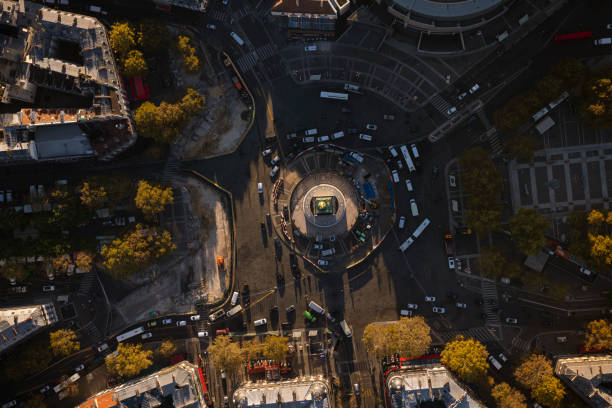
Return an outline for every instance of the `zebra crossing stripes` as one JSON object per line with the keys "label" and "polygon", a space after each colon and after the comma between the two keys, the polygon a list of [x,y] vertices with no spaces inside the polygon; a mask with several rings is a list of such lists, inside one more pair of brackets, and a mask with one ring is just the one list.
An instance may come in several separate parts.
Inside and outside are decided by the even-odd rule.
{"label": "zebra crossing stripes", "polygon": [[500,325],[501,323],[497,312],[498,308],[498,296],[497,287],[494,282],[490,282],[489,280],[481,280],[481,286],[484,302],[484,312],[487,316],[485,321],[487,325]]}
{"label": "zebra crossing stripes", "polygon": [[92,271],[90,271],[82,276],[78,292],[80,294],[87,295],[90,291],[93,286],[96,279],[96,274]]}
{"label": "zebra crossing stripes", "polygon": [[437,332],[438,336],[445,342],[451,341],[459,335],[469,338],[473,338],[483,343],[492,342],[496,342],[497,338],[492,334],[490,330],[485,327],[477,327],[475,328],[471,328],[467,330],[456,330],[445,332]]}
{"label": "zebra crossing stripes", "polygon": [[436,93],[430,100],[431,104],[441,113],[445,115],[447,115],[447,111],[451,106],[448,102],[438,95]]}
{"label": "zebra crossing stripes", "polygon": [[163,174],[161,178],[164,183],[169,183],[173,182],[178,173],[180,166],[180,161],[174,157],[170,157],[167,161],[165,165]]}
{"label": "zebra crossing stripes", "polygon": [[512,339],[512,347],[523,351],[529,351],[531,342],[522,338],[518,336]]}
{"label": "zebra crossing stripes", "polygon": [[239,58],[237,62],[239,69],[243,72],[247,72],[253,68],[256,64],[258,59],[257,55],[255,52],[251,52]]}
{"label": "zebra crossing stripes", "polygon": [[246,7],[245,7],[241,9],[237,11],[236,11],[232,14],[232,18],[236,21],[250,14],[252,12]]}
{"label": "zebra crossing stripes", "polygon": [[494,131],[496,132],[491,132],[490,136],[488,138],[492,151],[494,157],[501,155],[503,151],[503,147],[501,142],[499,138],[498,132]]}
{"label": "zebra crossing stripes", "polygon": [[209,10],[209,15],[213,18],[222,22],[227,22],[228,20],[228,16],[224,11],[216,10],[211,10],[210,12]]}
{"label": "zebra crossing stripes", "polygon": [[257,49],[255,52],[257,55],[259,60],[265,60],[269,58],[275,54],[276,52],[275,47],[271,44],[269,43],[264,46]]}
{"label": "zebra crossing stripes", "polygon": [[93,341],[95,343],[101,340],[103,337],[96,325],[92,322],[91,321],[84,326],[83,325],[83,329],[87,334]]}

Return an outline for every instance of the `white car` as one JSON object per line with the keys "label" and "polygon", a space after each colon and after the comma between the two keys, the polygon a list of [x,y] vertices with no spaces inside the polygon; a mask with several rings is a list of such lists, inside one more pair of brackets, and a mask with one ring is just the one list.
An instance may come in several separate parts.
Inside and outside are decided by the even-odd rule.
{"label": "white car", "polygon": [[453,257],[448,257],[448,265],[450,269],[455,269],[455,261]]}
{"label": "white car", "polygon": [[418,305],[416,304],[408,304],[405,306],[409,309],[414,309],[414,310],[418,309]]}
{"label": "white car", "polygon": [[508,317],[505,319],[506,323],[512,324],[516,324],[518,323],[518,319],[516,318],[512,318]]}
{"label": "white car", "polygon": [[463,99],[467,96],[467,92],[464,92],[459,95],[458,96],[458,100],[462,100]]}
{"label": "white car", "polygon": [[201,320],[200,319],[200,315],[193,315],[189,317],[191,318],[190,319],[193,321]]}
{"label": "white car", "polygon": [[371,130],[376,130],[378,129],[376,124],[366,124],[366,129]]}
{"label": "white car", "polygon": [[176,326],[186,326],[187,322],[185,321],[177,321],[176,324]]}
{"label": "white car", "polygon": [[360,140],[369,141],[371,142],[373,139],[374,138],[370,135],[366,134],[360,134],[359,137]]}
{"label": "white car", "polygon": [[325,135],[317,137],[317,142],[319,143],[328,142],[330,139],[328,135]]}
{"label": "white car", "polygon": [[263,185],[260,181],[257,185],[257,190],[259,194],[263,194]]}
{"label": "white car", "polygon": [[208,337],[208,332],[206,331],[200,331],[202,332],[198,332],[198,337]]}
{"label": "white car", "polygon": [[271,160],[270,164],[273,166],[274,166],[280,161],[280,157],[277,155]]}
{"label": "white car", "polygon": [[318,265],[322,266],[326,266],[330,263],[326,260],[321,259],[319,260],[318,261]]}
{"label": "white car", "polygon": [[467,309],[467,305],[468,304],[459,302],[455,305],[459,308],[463,309]]}
{"label": "white car", "polygon": [[257,326],[265,325],[267,324],[267,320],[266,318],[262,318],[254,321],[254,325]]}
{"label": "white car", "polygon": [[470,94],[474,94],[479,88],[479,85],[478,84],[474,84],[473,87],[470,88],[469,91]]}
{"label": "white car", "polygon": [[498,355],[500,359],[504,362],[507,362],[508,360],[506,356],[502,353],[501,353]]}
{"label": "white car", "polygon": [[399,226],[398,224],[399,229],[403,229],[405,225],[405,220],[406,220],[405,216],[400,216],[399,221]]}
{"label": "white car", "polygon": [[147,332],[147,333],[142,334],[141,338],[144,339],[150,338],[152,337],[152,333],[151,332]]}
{"label": "white car", "polygon": [[216,30],[216,26],[213,24],[207,24],[206,27],[207,28],[211,30]]}
{"label": "white car", "polygon": [[1,408],[8,408],[15,407],[17,405],[17,401],[15,400],[13,400],[8,402],[4,404],[3,404]]}
{"label": "white car", "polygon": [[162,322],[162,324],[167,325],[167,324],[171,324],[172,323],[172,319],[163,319]]}
{"label": "white car", "polygon": [[291,133],[286,135],[287,139],[290,140],[297,138],[297,133]]}
{"label": "white car", "polygon": [[86,367],[82,364],[81,364],[75,368],[75,372],[77,372],[81,371]]}
{"label": "white car", "polygon": [[106,343],[105,343],[101,344],[101,345],[97,347],[97,351],[100,352],[101,352],[109,348],[108,344]]}
{"label": "white car", "polygon": [[453,114],[457,111],[457,108],[453,106],[454,107],[449,108],[446,113],[447,113],[448,117],[449,116]]}
{"label": "white car", "polygon": [[317,50],[317,46],[315,45],[308,45],[310,46],[305,46],[305,51],[308,52],[316,51]]}
{"label": "white car", "polygon": [[413,191],[413,187],[411,183],[411,180],[409,179],[407,179],[405,180],[406,186],[409,192],[412,192]]}
{"label": "white car", "polygon": [[280,170],[278,166],[275,166],[270,173],[270,178],[274,178],[277,174],[279,171]]}
{"label": "white car", "polygon": [[262,152],[262,156],[265,157],[272,153],[272,149],[267,149],[263,151]]}
{"label": "white car", "polygon": [[425,299],[426,302],[434,302],[436,301],[436,297],[434,296],[426,296]]}
{"label": "white car", "polygon": [[445,313],[445,308],[441,307],[434,307],[432,308],[433,312],[441,314]]}
{"label": "white car", "polygon": [[612,29],[612,24],[607,24],[606,27],[608,29]]}

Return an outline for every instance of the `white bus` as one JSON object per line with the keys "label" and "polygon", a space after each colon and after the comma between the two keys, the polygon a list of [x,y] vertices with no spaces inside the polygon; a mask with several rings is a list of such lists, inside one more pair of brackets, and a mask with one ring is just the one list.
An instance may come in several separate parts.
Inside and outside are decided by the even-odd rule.
{"label": "white bus", "polygon": [[550,103],[549,104],[549,108],[552,110],[566,99],[570,96],[569,95],[567,91],[564,91],[560,96],[560,97]]}
{"label": "white bus", "polygon": [[403,146],[400,146],[400,150],[407,164],[409,171],[412,172],[416,171],[414,164],[407,148],[405,145],[401,145]]}
{"label": "white bus", "polygon": [[349,97],[349,95],[345,93],[337,93],[333,92],[321,91],[320,93],[320,97],[326,99],[332,99],[337,100],[348,101]]}
{"label": "white bus", "polygon": [[137,335],[144,333],[144,329],[143,327],[139,327],[134,329],[120,335],[116,337],[117,342],[121,342]]}
{"label": "white bus", "polygon": [[413,233],[413,236],[415,239],[418,238],[430,223],[430,220],[427,218],[426,217],[423,221],[417,228]]}
{"label": "white bus", "polygon": [[403,252],[414,242],[414,238],[410,237],[400,245],[399,250]]}

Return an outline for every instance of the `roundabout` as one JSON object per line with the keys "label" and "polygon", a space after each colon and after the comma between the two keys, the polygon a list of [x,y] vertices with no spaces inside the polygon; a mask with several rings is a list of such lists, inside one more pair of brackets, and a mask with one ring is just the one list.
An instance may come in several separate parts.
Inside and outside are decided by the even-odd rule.
{"label": "roundabout", "polygon": [[342,271],[363,261],[382,241],[395,222],[393,191],[390,171],[382,160],[372,156],[354,152],[332,145],[319,145],[301,152],[281,172],[281,177],[276,181],[272,196],[270,213],[277,233],[292,250],[323,271]]}

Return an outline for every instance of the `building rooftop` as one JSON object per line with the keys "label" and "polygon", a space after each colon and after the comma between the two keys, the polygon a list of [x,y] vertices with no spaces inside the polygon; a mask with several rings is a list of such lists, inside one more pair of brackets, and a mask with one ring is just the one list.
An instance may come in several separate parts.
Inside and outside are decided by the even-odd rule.
{"label": "building rooftop", "polygon": [[241,386],[233,393],[234,407],[239,408],[264,408],[281,406],[285,408],[327,408],[330,406],[328,398],[329,392],[329,387],[326,381],[322,377],[318,378],[310,377],[306,378],[302,377],[293,380],[269,383],[268,382],[246,383]]}
{"label": "building rooftop", "polygon": [[319,15],[336,16],[337,12],[331,1],[327,0],[278,0],[271,9],[271,14],[290,14],[301,15],[305,14],[314,15]]}
{"label": "building rooftop", "polygon": [[392,0],[392,2],[398,4],[402,9],[425,16],[444,18],[463,18],[480,14],[485,13],[493,8],[502,4],[504,0],[469,0],[455,1],[451,2],[447,1],[415,0]]}
{"label": "building rooftop", "polygon": [[40,329],[52,324],[58,321],[55,309],[52,304],[43,304],[39,305],[34,305],[19,307],[0,309],[0,353],[11,347]]}
{"label": "building rooftop", "polygon": [[485,407],[471,395],[468,389],[450,374],[448,370],[437,361],[435,362],[403,368],[387,375],[387,383],[391,408],[417,408],[425,401],[437,402],[440,407],[466,408]]}
{"label": "building rooftop", "polygon": [[151,407],[202,408],[206,406],[203,399],[196,366],[184,361],[173,366],[165,368],[150,375],[127,382],[112,389],[101,392],[81,404],[76,408],[132,408]]}
{"label": "building rooftop", "polygon": [[570,356],[557,359],[555,366],[555,374],[571,388],[575,392],[590,406],[596,408],[606,408],[612,406],[612,354],[607,353],[602,355]]}

